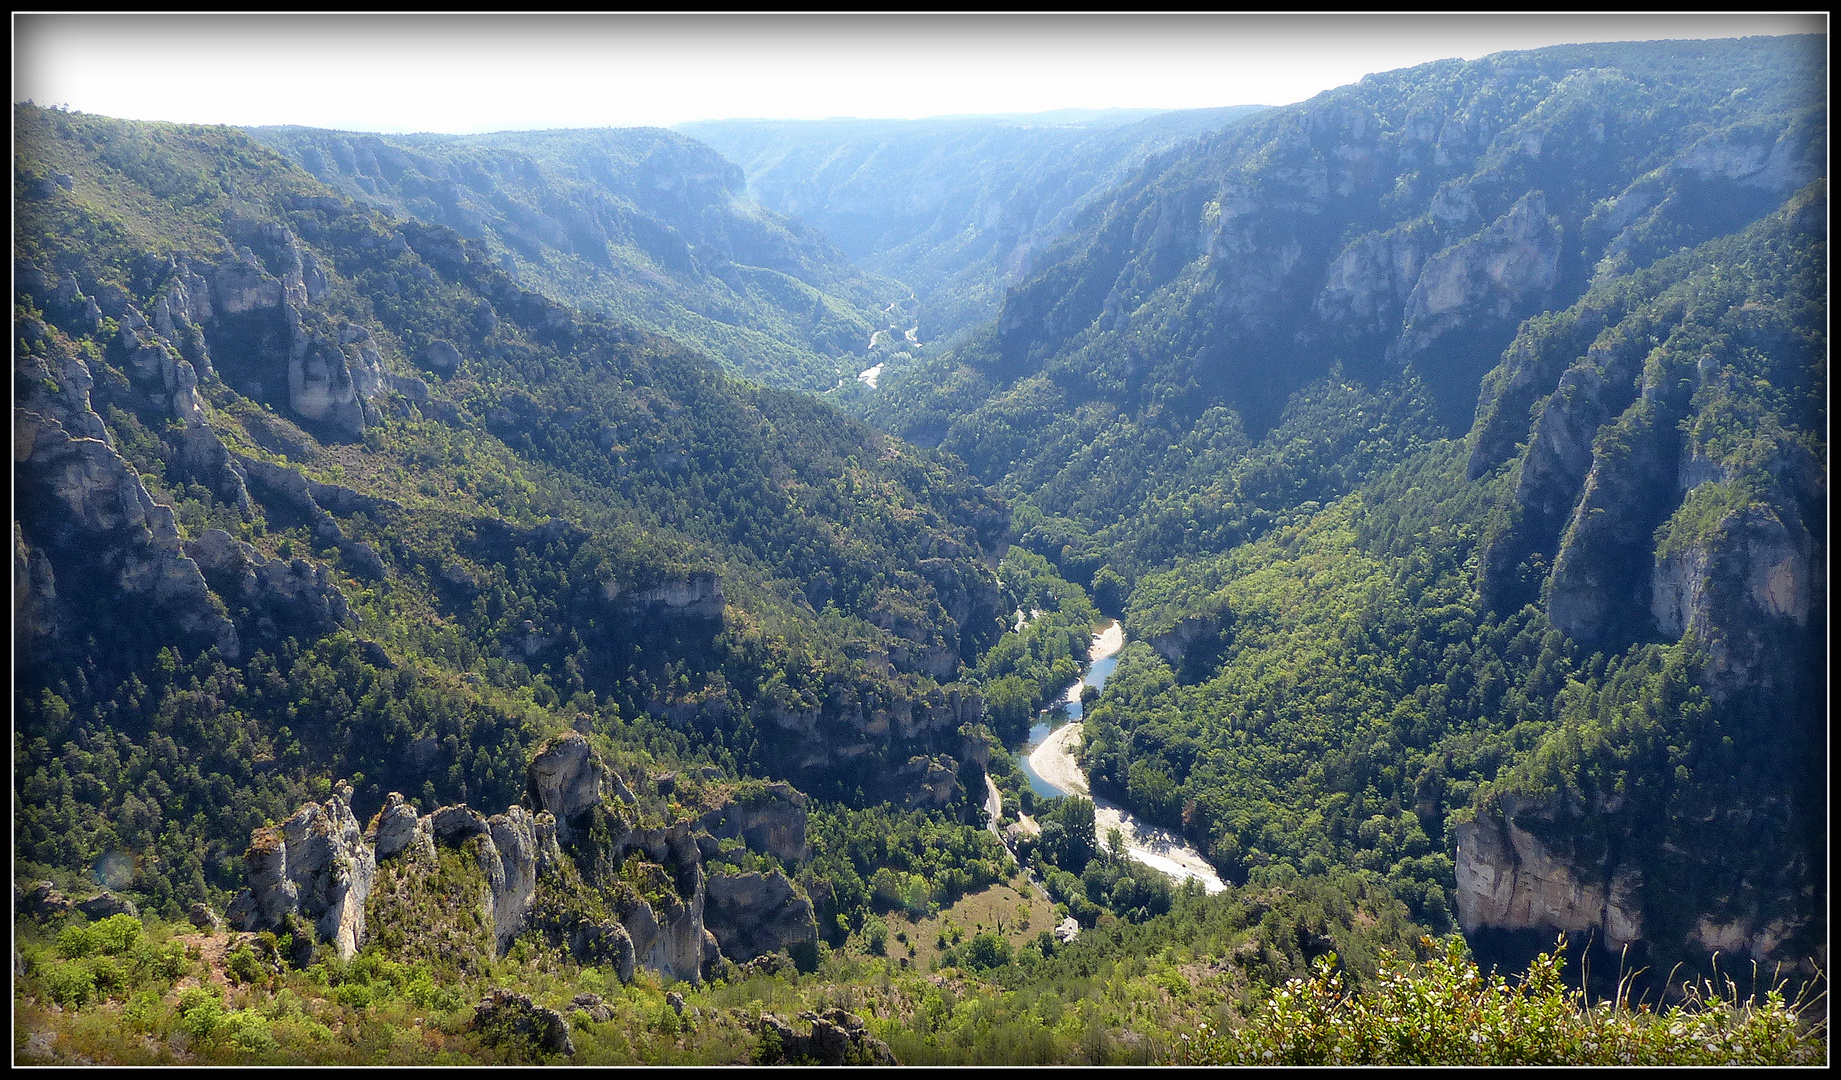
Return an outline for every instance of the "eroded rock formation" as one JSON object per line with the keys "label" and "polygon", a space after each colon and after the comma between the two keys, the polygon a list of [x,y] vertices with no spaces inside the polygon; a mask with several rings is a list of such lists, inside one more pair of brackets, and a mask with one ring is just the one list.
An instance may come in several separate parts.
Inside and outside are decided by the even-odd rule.
{"label": "eroded rock formation", "polygon": [[489,817],[462,803],[421,815],[395,791],[361,834],[349,808],[350,786],[343,784],[324,804],[308,803],[281,825],[254,831],[246,858],[249,886],[232,906],[229,919],[241,929],[280,929],[291,915],[304,917],[345,957],[363,945],[365,908],[380,862],[400,860],[414,872],[433,872],[442,847],[459,850],[476,864],[484,880],[478,908],[501,955],[521,933],[540,930],[584,962],[608,965],[626,982],[640,967],[695,984],[727,955],[741,960],[817,940],[812,901],[784,874],[708,872],[702,853],[715,853],[721,841],[700,826],[713,825],[726,838],[741,837],[757,851],[796,864],[808,857],[805,835],[806,797],[786,784],[773,784],[747,798],[710,809],[700,819],[636,825],[640,801],[579,732],[569,732],[537,749],[528,771],[535,810],[517,804]]}
{"label": "eroded rock formation", "polygon": [[245,857],[249,884],[246,896],[233,905],[241,929],[279,929],[289,915],[300,915],[311,921],[322,939],[332,944],[342,958],[351,956],[362,944],[365,933],[365,903],[375,882],[376,858],[349,807],[350,786],[345,784],[323,804],[308,802],[282,824],[254,831]]}

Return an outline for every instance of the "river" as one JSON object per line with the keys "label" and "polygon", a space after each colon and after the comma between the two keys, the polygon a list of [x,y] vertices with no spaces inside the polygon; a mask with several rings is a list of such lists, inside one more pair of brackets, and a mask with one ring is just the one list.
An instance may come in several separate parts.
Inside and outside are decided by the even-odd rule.
{"label": "river", "polygon": [[1103,847],[1110,829],[1120,829],[1129,857],[1180,881],[1194,876],[1210,894],[1225,890],[1225,885],[1202,854],[1178,835],[1144,823],[1108,800],[1091,796],[1085,776],[1071,753],[1082,734],[1081,690],[1088,685],[1101,688],[1116,666],[1118,653],[1123,643],[1122,628],[1115,620],[1093,638],[1088,672],[1068,689],[1061,706],[1044,712],[1044,719],[1033,727],[1021,764],[1036,796],[1055,797],[1076,793],[1092,797],[1095,807],[1096,833]]}

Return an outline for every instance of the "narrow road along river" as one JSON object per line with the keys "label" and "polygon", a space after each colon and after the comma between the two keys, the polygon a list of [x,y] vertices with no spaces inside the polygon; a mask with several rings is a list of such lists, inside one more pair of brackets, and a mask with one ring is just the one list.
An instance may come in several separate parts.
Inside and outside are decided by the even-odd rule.
{"label": "narrow road along river", "polygon": [[1208,894],[1225,890],[1225,885],[1201,853],[1177,835],[1144,823],[1104,798],[1091,796],[1086,778],[1072,754],[1082,735],[1080,692],[1084,685],[1102,686],[1116,665],[1116,654],[1123,645],[1122,628],[1115,620],[1092,640],[1089,672],[1069,689],[1063,708],[1071,720],[1052,730],[1047,721],[1031,730],[1030,749],[1022,765],[1037,795],[1058,796],[1077,793],[1094,798],[1097,837],[1102,847],[1110,830],[1117,827],[1125,839],[1128,856],[1180,881],[1191,876],[1201,881]]}

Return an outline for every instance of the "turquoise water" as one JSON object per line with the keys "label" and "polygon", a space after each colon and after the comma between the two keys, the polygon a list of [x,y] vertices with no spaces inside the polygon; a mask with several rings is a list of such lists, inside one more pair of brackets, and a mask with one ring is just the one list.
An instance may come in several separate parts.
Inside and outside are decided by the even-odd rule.
{"label": "turquoise water", "polygon": [[[1077,698],[1042,712],[1039,722],[1032,726],[1027,743],[1019,763],[1036,795],[1043,798],[1066,796],[1069,792],[1047,782],[1038,776],[1028,763],[1027,756],[1055,729],[1068,722],[1082,718],[1083,705]],[[1077,685],[1101,688],[1116,666],[1118,658],[1115,654],[1093,663]]]}

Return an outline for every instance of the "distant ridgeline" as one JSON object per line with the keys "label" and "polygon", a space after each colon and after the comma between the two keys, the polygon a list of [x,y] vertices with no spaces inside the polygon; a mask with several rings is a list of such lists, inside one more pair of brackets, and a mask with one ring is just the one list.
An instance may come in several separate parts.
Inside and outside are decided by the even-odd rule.
{"label": "distant ridgeline", "polygon": [[745,199],[740,169],[696,141],[659,129],[566,130],[478,135],[379,135],[294,127],[250,128],[249,134],[343,194],[401,216],[448,227],[483,246],[489,260],[523,285],[575,306],[639,325],[722,359],[734,372],[779,387],[823,392],[856,374],[888,303],[907,298],[906,288],[856,269],[817,235]]}
{"label": "distant ridgeline", "polygon": [[891,432],[951,451],[1013,500],[1019,541],[1124,615],[1130,641],[1089,720],[1085,755],[1095,789],[1196,840],[1236,880],[1355,871],[1390,883],[1428,926],[1458,921],[1481,943],[1494,931],[1565,929],[1647,949],[1654,964],[1715,950],[1795,963],[1820,953],[1823,922],[1827,352],[1825,41],[1807,36],[1559,47],[1377,74],[1295,106],[1261,112],[1166,157],[1095,200],[967,344],[885,375],[855,406]]}
{"label": "distant ridgeline", "polygon": [[351,777],[350,805],[364,820],[395,790],[422,804],[503,807],[523,796],[531,747],[572,725],[654,757],[793,778],[813,792],[932,807],[959,796],[958,771],[984,752],[981,696],[958,676],[1004,629],[994,571],[1008,528],[1005,509],[964,475],[805,396],[738,381],[673,341],[569,308],[514,283],[497,252],[441,226],[391,218],[340,195],[237,130],[124,121],[17,106],[14,483],[16,870],[23,878],[80,875],[106,855],[133,870],[128,888],[158,909],[240,885],[249,832]]}
{"label": "distant ridgeline", "polygon": [[713,147],[746,172],[749,192],[770,209],[817,229],[860,265],[909,285],[917,299],[918,338],[939,343],[994,316],[1009,287],[1073,220],[1083,202],[1110,190],[1155,156],[1260,110],[1259,105],[1195,110],[1075,110],[1019,116],[941,117],[921,120],[703,121],[679,125],[679,130]]}

